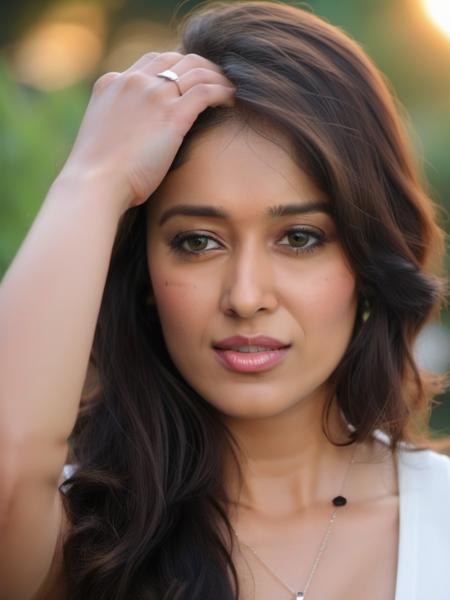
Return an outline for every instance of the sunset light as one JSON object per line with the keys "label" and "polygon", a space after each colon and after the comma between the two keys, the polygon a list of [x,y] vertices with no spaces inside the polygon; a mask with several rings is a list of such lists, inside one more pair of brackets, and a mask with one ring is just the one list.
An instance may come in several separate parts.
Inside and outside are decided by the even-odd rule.
{"label": "sunset light", "polygon": [[448,36],[450,37],[450,4],[449,0],[423,0],[425,9],[430,18],[438,28]]}

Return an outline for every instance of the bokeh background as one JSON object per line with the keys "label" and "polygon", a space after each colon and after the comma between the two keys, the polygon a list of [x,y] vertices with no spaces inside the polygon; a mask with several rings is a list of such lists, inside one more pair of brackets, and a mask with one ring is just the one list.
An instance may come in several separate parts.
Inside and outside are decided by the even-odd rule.
{"label": "bokeh background", "polygon": [[[175,46],[177,20],[198,4],[193,0],[35,0],[21,0],[20,2],[2,3],[0,28],[0,279],[8,267],[33,220],[51,183],[63,165],[73,143],[95,79],[105,71],[122,71],[145,52],[169,50]],[[387,77],[400,104],[402,117],[408,128],[417,157],[429,181],[429,192],[441,209],[441,223],[450,232],[450,34],[450,0],[311,0],[292,3],[307,9],[340,27],[356,39]],[[445,373],[450,367],[450,311],[444,311],[440,319],[426,328],[417,343],[415,350],[419,365]],[[450,392],[438,397],[430,425],[437,434],[450,434]],[[447,254],[447,273],[450,266],[450,258]]]}

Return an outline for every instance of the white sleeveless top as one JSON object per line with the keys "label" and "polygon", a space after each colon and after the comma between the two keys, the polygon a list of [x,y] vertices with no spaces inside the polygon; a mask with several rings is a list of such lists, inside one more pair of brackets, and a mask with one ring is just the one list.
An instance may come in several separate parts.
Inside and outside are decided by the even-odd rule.
{"label": "white sleeveless top", "polygon": [[399,490],[399,535],[397,579],[395,600],[450,600],[450,457],[428,450],[415,453],[400,450],[398,462]]}
{"label": "white sleeveless top", "polygon": [[[405,449],[405,444],[400,444],[397,461],[399,485],[399,529],[398,562],[395,600],[450,600],[450,457],[429,450],[410,452]],[[64,478],[69,477],[77,467],[73,465],[64,465]],[[388,442],[388,436],[377,429],[374,435],[381,441]]]}

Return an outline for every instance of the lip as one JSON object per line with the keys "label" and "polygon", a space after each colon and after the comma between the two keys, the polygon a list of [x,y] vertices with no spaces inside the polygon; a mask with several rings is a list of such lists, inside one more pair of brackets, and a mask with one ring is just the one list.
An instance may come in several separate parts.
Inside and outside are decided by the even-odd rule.
{"label": "lip", "polygon": [[214,348],[214,353],[221,364],[226,368],[234,372],[245,373],[255,373],[269,370],[282,361],[289,351],[290,347],[282,347],[275,349],[269,349],[266,351],[244,353],[227,349]]}
{"label": "lip", "polygon": [[[272,337],[263,335],[253,336],[245,336],[240,335],[229,337],[213,343],[213,349],[228,350],[235,347],[244,346],[258,346],[266,348],[269,350],[279,350],[290,345]],[[255,353],[247,353],[250,354],[257,354]]]}

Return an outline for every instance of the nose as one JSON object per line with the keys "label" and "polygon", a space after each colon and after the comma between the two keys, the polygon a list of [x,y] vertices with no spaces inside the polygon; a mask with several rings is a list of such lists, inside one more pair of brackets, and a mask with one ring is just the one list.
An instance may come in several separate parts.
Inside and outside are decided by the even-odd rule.
{"label": "nose", "polygon": [[274,286],[273,267],[270,263],[270,259],[262,249],[255,244],[251,244],[237,252],[227,263],[221,300],[221,307],[224,314],[245,319],[250,319],[259,311],[273,312],[278,304],[276,293]]}

